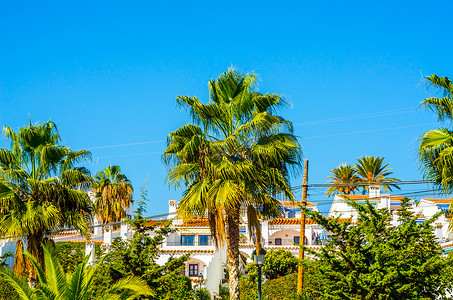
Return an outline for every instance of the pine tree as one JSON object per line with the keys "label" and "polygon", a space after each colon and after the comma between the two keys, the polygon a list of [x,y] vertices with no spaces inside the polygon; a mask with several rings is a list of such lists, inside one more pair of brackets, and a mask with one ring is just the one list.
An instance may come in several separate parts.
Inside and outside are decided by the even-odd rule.
{"label": "pine tree", "polygon": [[340,218],[330,219],[317,212],[305,211],[308,216],[316,222],[324,227],[329,237],[327,243],[318,251],[305,247],[305,251],[310,252],[319,261],[318,266],[321,276],[320,280],[323,284],[321,291],[322,299],[437,299],[445,294],[446,290],[451,288],[451,280],[447,279],[446,273],[451,273],[452,259],[442,257],[442,250],[433,233],[433,223],[440,216],[438,214],[420,224],[416,222],[418,216],[409,210],[410,200],[406,198],[400,202],[402,209],[398,213],[398,225],[391,225],[392,217],[387,209],[377,210],[369,201],[364,206],[350,200],[349,204],[359,213],[357,224],[352,224],[351,219],[342,222]]}

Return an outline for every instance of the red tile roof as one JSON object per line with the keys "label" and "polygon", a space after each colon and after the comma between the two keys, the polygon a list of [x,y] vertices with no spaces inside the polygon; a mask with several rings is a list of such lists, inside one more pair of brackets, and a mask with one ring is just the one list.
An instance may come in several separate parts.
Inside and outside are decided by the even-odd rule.
{"label": "red tile roof", "polygon": [[209,227],[209,220],[207,219],[188,219],[190,220],[185,220],[182,224],[178,225],[179,224],[175,224],[176,227]]}
{"label": "red tile roof", "polygon": [[[370,198],[369,195],[337,195],[345,199],[358,200],[363,200],[368,199]],[[390,196],[389,198],[392,200],[401,200],[405,197],[401,196]],[[377,199],[378,199],[382,198],[382,194],[381,197],[373,198],[371,198],[372,200]]]}
{"label": "red tile roof", "polygon": [[[264,249],[273,249],[277,248],[280,249],[293,250],[297,250],[300,248],[297,246],[286,246],[274,245],[271,245],[267,246],[263,246]],[[257,246],[253,244],[242,244],[241,243],[240,248],[254,248]],[[310,245],[312,246],[304,245],[311,249],[318,249],[322,246],[314,245]]]}
{"label": "red tile roof", "polygon": [[71,240],[67,242],[82,243],[93,243],[102,245],[105,244],[102,240],[92,240],[78,239],[74,239],[76,240]]}
{"label": "red tile roof", "polygon": [[190,250],[184,249],[163,249],[159,251],[165,253],[208,253],[213,253],[216,251],[212,250],[194,249]]}
{"label": "red tile roof", "polygon": [[441,203],[449,203],[453,200],[451,198],[449,199],[435,199],[423,198],[420,200],[432,201],[430,202]]}
{"label": "red tile roof", "polygon": [[[269,225],[296,225],[300,224],[300,218],[275,218],[269,222]],[[305,220],[305,224],[314,224],[316,223],[312,220],[307,218]]]}
{"label": "red tile roof", "polygon": [[[301,201],[279,201],[282,205],[287,206],[297,206],[297,207],[302,205]],[[312,203],[307,201],[306,204],[307,207],[316,207],[316,205]]]}
{"label": "red tile roof", "polygon": [[147,224],[146,222],[145,226],[151,226],[156,224],[157,223],[161,223],[157,225],[159,226],[163,226],[167,224],[168,220],[164,219],[159,219],[157,220],[150,220]]}

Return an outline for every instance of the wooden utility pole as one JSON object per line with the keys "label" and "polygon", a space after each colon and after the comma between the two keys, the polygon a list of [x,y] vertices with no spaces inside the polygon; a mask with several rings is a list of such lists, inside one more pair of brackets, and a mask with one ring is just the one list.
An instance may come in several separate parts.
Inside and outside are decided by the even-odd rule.
{"label": "wooden utility pole", "polygon": [[[303,178],[302,193],[302,207],[306,207],[307,192],[308,172],[308,159],[305,159],[304,162]],[[299,243],[304,246],[305,234],[305,214],[303,210],[301,210],[300,225],[300,234]],[[298,295],[301,295],[304,281],[303,266],[299,264],[298,269],[298,278],[297,291]],[[299,258],[302,262],[304,259],[304,252],[301,247],[299,250]]]}

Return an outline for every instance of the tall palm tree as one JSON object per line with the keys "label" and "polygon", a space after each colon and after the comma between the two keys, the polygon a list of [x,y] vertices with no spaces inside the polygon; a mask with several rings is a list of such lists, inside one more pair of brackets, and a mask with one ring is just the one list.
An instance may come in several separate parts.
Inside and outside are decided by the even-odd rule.
{"label": "tall palm tree", "polygon": [[125,175],[121,173],[120,167],[116,165],[110,166],[97,173],[94,177],[95,181],[92,186],[92,187],[95,192],[95,208],[98,218],[104,223],[116,222],[126,217],[126,211],[132,203],[132,197],[133,189],[129,179]]}
{"label": "tall palm tree", "polygon": [[423,169],[425,178],[437,186],[444,189],[449,194],[453,187],[453,132],[451,126],[453,119],[453,82],[447,77],[439,77],[434,75],[425,78],[428,83],[428,87],[433,87],[443,92],[443,98],[430,97],[422,101],[421,106],[436,113],[440,122],[446,123],[450,126],[427,131],[422,135],[419,147],[419,157],[421,165]]}
{"label": "tall palm tree", "polygon": [[205,105],[195,97],[177,96],[177,103],[188,111],[194,123],[189,123],[170,133],[167,142],[167,147],[163,155],[164,161],[172,166],[167,178],[171,185],[185,187],[178,209],[179,216],[185,219],[195,216],[208,216],[212,235],[218,247],[226,241],[228,262],[230,299],[234,300],[239,299],[239,225],[241,208],[246,208],[250,230],[255,232],[256,240],[260,241],[259,217],[277,215],[279,202],[272,196],[281,193],[284,198],[294,200],[289,183],[290,172],[297,171],[300,166],[301,148],[292,132],[292,123],[274,114],[275,110],[285,104],[282,98],[275,94],[260,94],[255,89],[256,78],[254,74],[243,74],[231,69],[218,78],[209,82],[210,101]]}
{"label": "tall palm tree", "polygon": [[[328,178],[333,180],[326,182],[332,184],[355,184],[360,180],[355,169],[352,165],[344,163],[339,165],[341,166],[334,168],[330,171],[331,175]],[[327,190],[325,195],[330,196],[336,194],[343,194],[348,195],[355,192],[358,187],[357,185],[348,185],[346,186],[330,186]]]}
{"label": "tall palm tree", "polygon": [[[393,174],[392,169],[388,167],[391,164],[385,164],[384,157],[376,156],[378,157],[370,156],[363,156],[357,159],[357,163],[353,165],[360,182],[371,183],[375,183],[380,185],[387,191],[392,191],[392,188],[400,189],[397,184],[400,180],[396,178],[388,177]],[[364,194],[368,189],[368,185],[362,186]],[[386,182],[386,184],[381,184],[382,182]]]}
{"label": "tall palm tree", "polygon": [[[14,289],[22,300],[52,299],[79,300],[85,300],[92,299],[91,291],[93,280],[100,265],[88,267],[88,255],[77,267],[74,272],[65,274],[63,269],[58,260],[56,255],[49,246],[43,245],[42,247],[44,252],[45,270],[31,254],[27,252],[25,254],[30,260],[38,275],[39,283],[35,288],[30,288],[26,282],[20,277],[9,271],[6,268],[0,269],[0,274]],[[122,279],[117,282],[104,294],[102,299],[135,299],[140,296],[154,295],[153,291],[149,288],[145,281],[135,276],[131,276]]]}
{"label": "tall palm tree", "polygon": [[[87,150],[71,151],[69,147],[58,145],[60,137],[53,122],[49,121],[41,124],[31,124],[20,128],[17,133],[8,127],[4,127],[3,132],[8,140],[11,141],[11,149],[0,149],[0,236],[8,238],[16,238],[19,244],[23,243],[20,238],[26,238],[28,251],[42,264],[44,259],[41,245],[53,231],[66,226],[79,229],[82,233],[87,234],[92,207],[87,193],[82,190],[84,184],[91,182],[87,169],[74,167],[76,164],[91,157]],[[32,266],[27,264],[30,284],[36,283],[36,275]],[[19,275],[24,271],[19,268],[15,268]],[[16,251],[21,251],[21,245],[17,245]]]}

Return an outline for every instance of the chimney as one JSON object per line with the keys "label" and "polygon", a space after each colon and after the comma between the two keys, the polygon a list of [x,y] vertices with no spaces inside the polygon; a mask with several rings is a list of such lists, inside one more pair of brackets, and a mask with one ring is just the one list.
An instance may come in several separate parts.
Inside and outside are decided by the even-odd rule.
{"label": "chimney", "polygon": [[177,210],[176,204],[176,200],[169,200],[169,211],[168,209],[169,215],[168,214],[167,219],[172,219],[176,217],[176,208]]}
{"label": "chimney", "polygon": [[378,200],[375,198],[379,198],[381,195],[381,186],[379,185],[370,185],[368,189],[369,193],[369,199],[372,200]]}

